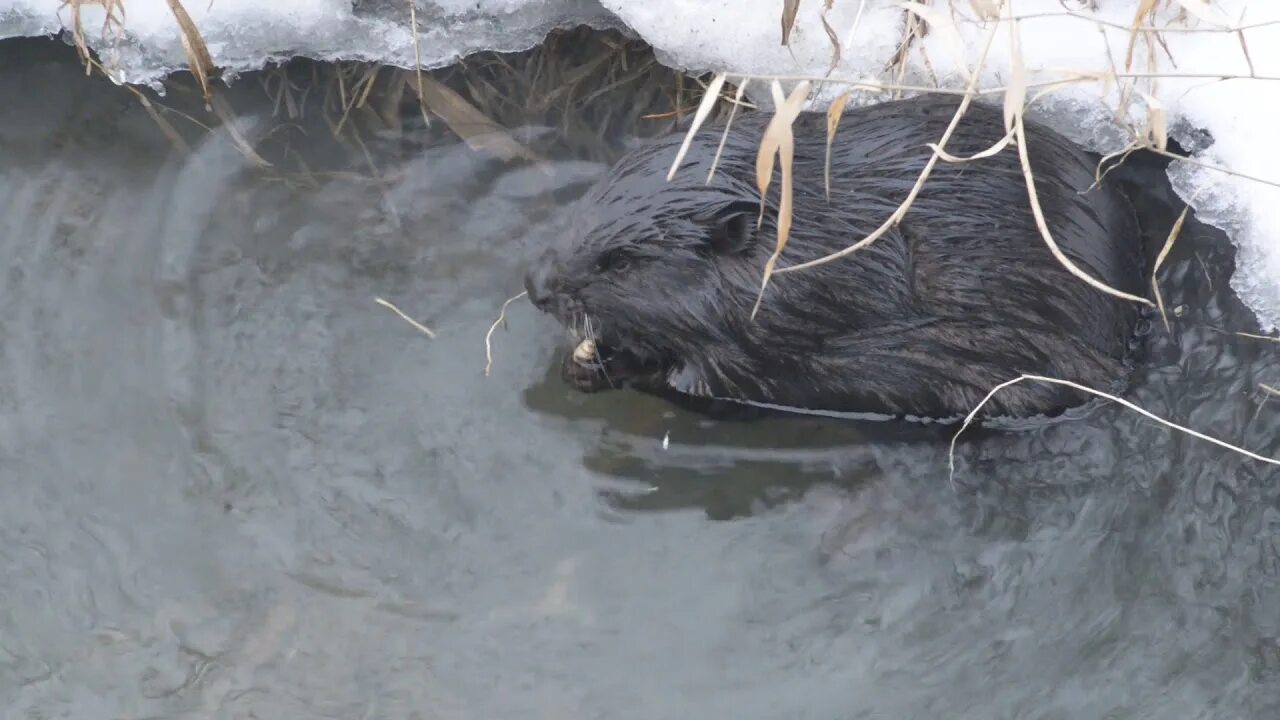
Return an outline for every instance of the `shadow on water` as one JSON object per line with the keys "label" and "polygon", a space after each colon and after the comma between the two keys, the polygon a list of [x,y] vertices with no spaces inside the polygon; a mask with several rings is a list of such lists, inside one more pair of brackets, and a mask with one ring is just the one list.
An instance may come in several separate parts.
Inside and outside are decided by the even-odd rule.
{"label": "shadow on water", "polygon": [[[503,301],[520,288],[523,259],[599,164],[563,158],[548,175],[487,160],[462,146],[371,136],[367,147],[380,175],[254,173],[220,130],[181,158],[128,93],[82,76],[69,50],[46,43],[4,43],[0,90],[11,99],[0,110],[0,249],[8,260],[0,292],[0,702],[13,717],[758,718],[1266,718],[1280,709],[1280,473],[1104,403],[1052,424],[972,430],[958,450],[956,484],[947,483],[947,443],[955,427],[772,418],[751,423],[714,422],[633,393],[574,394],[555,379],[559,332],[524,303],[511,306],[506,330],[495,333],[493,375],[484,376],[484,335]],[[1235,335],[1257,329],[1229,288],[1232,248],[1216,231],[1191,222],[1166,264],[1163,286],[1174,332],[1155,326],[1130,399],[1153,412],[1270,456],[1280,455],[1280,397],[1268,402],[1259,384],[1280,384],[1280,346]],[[249,134],[270,133],[270,103],[246,77],[234,87]],[[318,141],[294,149],[316,166],[349,162]],[[438,333],[428,340],[372,299],[391,300]]]}

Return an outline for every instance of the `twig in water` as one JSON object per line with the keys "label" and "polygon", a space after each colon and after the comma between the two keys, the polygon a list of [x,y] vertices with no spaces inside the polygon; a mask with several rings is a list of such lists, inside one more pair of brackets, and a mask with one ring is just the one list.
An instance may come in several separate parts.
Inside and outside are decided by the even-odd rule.
{"label": "twig in water", "polygon": [[485,376],[489,377],[492,364],[491,341],[491,337],[493,333],[499,325],[504,323],[506,310],[511,303],[523,297],[527,296],[527,290],[522,292],[506,300],[502,306],[499,316],[491,326],[485,336],[485,347],[486,357]]}
{"label": "twig in water", "polygon": [[980,411],[1000,390],[1020,382],[1030,380],[1065,386],[1118,403],[1160,424],[1267,464],[1280,465],[1280,460],[1266,457],[1209,436],[1162,418],[1130,402],[1113,395],[1102,392],[1071,381],[1037,375],[1022,374],[1018,377],[1000,384],[991,390],[966,417],[961,427],[952,438],[948,456],[950,482],[954,486],[955,458],[955,446],[960,436]]}
{"label": "twig in water", "polygon": [[412,318],[405,313],[393,304],[380,297],[376,297],[375,302],[390,309],[415,328],[429,337],[434,339],[436,336],[432,330]]}

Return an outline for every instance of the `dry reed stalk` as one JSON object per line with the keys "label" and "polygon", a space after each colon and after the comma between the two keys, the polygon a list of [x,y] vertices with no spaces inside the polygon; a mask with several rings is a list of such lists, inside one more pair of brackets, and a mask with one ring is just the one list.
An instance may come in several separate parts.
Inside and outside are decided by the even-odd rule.
{"label": "dry reed stalk", "polygon": [[233,143],[247,159],[260,168],[272,167],[272,164],[258,154],[240,131],[230,106],[220,94],[214,91],[207,96],[210,109],[221,121]]}
{"label": "dry reed stalk", "polygon": [[216,69],[202,35],[179,0],[166,0],[179,26],[181,42],[188,58],[190,70],[197,79],[206,102],[210,102],[211,90],[210,78]]}
{"label": "dry reed stalk", "polygon": [[1081,269],[1064,254],[1054,239],[1045,219],[1035,186],[1034,177],[1026,147],[1025,129],[1021,113],[1015,118],[1016,137],[1020,160],[1034,218],[1038,229],[1045,243],[1059,263],[1073,275],[1102,292],[1123,299],[1147,305],[1153,304],[1150,300],[1115,289],[1093,277]]}
{"label": "dry reed stalk", "polygon": [[739,84],[719,143],[709,171],[706,183],[710,183],[718,166],[723,150],[725,144],[742,97],[749,81],[749,78],[744,78]]}
{"label": "dry reed stalk", "polygon": [[1068,272],[1092,287],[1115,297],[1148,305],[1153,304],[1144,298],[1120,291],[1096,279],[1077,266],[1058,246],[1049,228],[1038,196],[1033,169],[1030,161],[1024,121],[1026,75],[1022,58],[1018,21],[1012,18],[1012,1],[1008,0],[1005,6],[1008,10],[1010,34],[1010,56],[1012,68],[1011,90],[1006,95],[1004,106],[1004,120],[1007,131],[1013,130],[1032,213],[1041,236],[1053,256]]}
{"label": "dry reed stalk", "polygon": [[1041,382],[1063,386],[1117,403],[1162,425],[1227,449],[1254,460],[1273,465],[1280,465],[1280,460],[1266,457],[1162,418],[1122,398],[1067,380],[1037,375],[1023,374],[1016,378],[999,384],[991,390],[965,418],[960,428],[952,438],[948,456],[949,478],[954,487],[955,459],[955,447],[960,436],[981,410],[1000,390],[1020,382],[1031,381]]}
{"label": "dry reed stalk", "polygon": [[410,11],[411,30],[414,38],[415,70],[417,85],[416,89],[419,100],[419,107],[424,122],[428,127],[430,123],[424,98],[425,97],[420,49],[420,41],[416,16],[416,0],[407,0]]}
{"label": "dry reed stalk", "polygon": [[1167,256],[1172,249],[1180,233],[1190,208],[1188,203],[1183,209],[1176,220],[1154,264],[1152,271],[1150,282],[1162,320],[1167,332],[1172,333],[1171,328],[1167,315],[1157,279],[1157,275]]}
{"label": "dry reed stalk", "polygon": [[788,46],[790,41],[790,36],[795,24],[800,0],[783,0],[783,6],[781,20],[781,45]]}
{"label": "dry reed stalk", "polygon": [[390,302],[380,297],[374,297],[375,302],[391,310],[417,330],[430,338],[434,339],[436,335],[430,328],[414,319]]}
{"label": "dry reed stalk", "polygon": [[62,0],[57,12],[60,18],[62,8],[71,7],[71,29],[74,43],[78,55],[85,64],[86,75],[92,71],[91,56],[84,34],[81,16],[81,8],[86,5],[103,7],[105,15],[102,31],[104,37],[111,28],[115,26],[115,44],[122,38],[126,13],[123,0]]}
{"label": "dry reed stalk", "polygon": [[722,72],[716,75],[706,90],[702,100],[699,104],[690,127],[686,134],[665,180],[670,181],[674,176],[678,168],[688,151],[694,136],[709,115],[719,99],[719,93],[726,79],[726,74]]}
{"label": "dry reed stalk", "polygon": [[1263,335],[1241,332],[1236,332],[1235,335],[1243,337],[1280,343],[1280,336],[1273,336]]}
{"label": "dry reed stalk", "polygon": [[914,201],[938,161],[941,157],[937,151],[945,147],[964,113],[976,95],[977,80],[984,65],[999,25],[993,23],[985,39],[981,55],[957,110],[928,162],[902,204],[878,228],[861,240],[847,247],[817,259],[798,264],[777,269],[778,274],[797,271],[836,260],[863,249],[881,237],[899,222]]}
{"label": "dry reed stalk", "polygon": [[835,135],[850,96],[850,92],[845,92],[836,99],[829,107],[827,113],[827,139],[825,148],[824,167],[824,187],[826,199],[829,203],[831,199],[831,153]]}
{"label": "dry reed stalk", "polygon": [[508,306],[513,302],[528,295],[527,290],[508,299],[503,303],[498,317],[490,327],[485,336],[485,350],[486,362],[484,373],[487,378],[490,374],[492,363],[491,336],[499,325],[505,325],[505,317]]}
{"label": "dry reed stalk", "polygon": [[761,215],[758,224],[762,221],[767,191],[771,181],[776,153],[779,160],[782,175],[777,223],[777,238],[774,251],[766,262],[759,292],[751,313],[752,320],[757,313],[770,277],[779,258],[787,243],[793,218],[793,164],[794,144],[793,123],[798,116],[808,95],[810,88],[808,81],[802,81],[792,91],[791,95],[784,98],[780,83],[775,81],[771,87],[776,112],[766,129],[758,151],[756,165],[756,178],[760,196]]}

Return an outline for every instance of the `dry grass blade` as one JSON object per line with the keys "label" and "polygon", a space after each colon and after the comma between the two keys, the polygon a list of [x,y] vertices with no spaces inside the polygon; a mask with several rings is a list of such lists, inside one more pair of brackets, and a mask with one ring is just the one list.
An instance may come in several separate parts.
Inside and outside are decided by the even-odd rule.
{"label": "dry grass blade", "polygon": [[1167,332],[1172,332],[1170,326],[1157,279],[1157,275],[1167,256],[1172,249],[1179,235],[1190,208],[1187,204],[1176,220],[1154,264],[1151,277],[1151,285],[1161,317]]}
{"label": "dry grass blade", "polygon": [[813,260],[778,269],[777,274],[797,271],[834,261],[854,253],[868,246],[886,233],[903,218],[918,195],[940,158],[937,150],[945,147],[977,92],[977,81],[980,70],[984,65],[996,33],[999,27],[999,23],[993,23],[987,33],[975,71],[971,76],[963,96],[952,119],[930,158],[903,202],[882,224],[863,239],[845,248]]}
{"label": "dry grass blade", "polygon": [[[1046,222],[1035,185],[1034,173],[1030,161],[1027,146],[1022,103],[1013,104],[1009,100],[1025,94],[1025,77],[1022,77],[1023,90],[1020,94],[1012,83],[1007,91],[1004,112],[1006,127],[1014,131],[1031,209],[1037,226],[1043,239],[1058,262],[1071,273],[1093,287],[1110,295],[1148,305],[1153,304],[1146,299],[1114,289],[1089,275],[1073,263],[1059,248]],[[1010,23],[1013,76],[1019,78],[1022,63],[1019,36],[1016,20]]]}
{"label": "dry grass blade", "polygon": [[207,97],[211,109],[223,124],[233,142],[245,157],[259,167],[272,167],[272,164],[260,156],[240,131],[231,109],[224,99],[218,93],[214,92]]}
{"label": "dry grass blade", "polygon": [[[1100,158],[1095,168],[1095,178],[1093,183],[1088,190],[1091,190],[1101,184],[1104,177],[1114,169],[1122,165],[1129,155],[1144,147],[1136,141],[1130,143],[1126,147],[1106,155]],[[1117,157],[1121,159],[1113,164],[1108,165],[1106,164]],[[1104,165],[1108,166],[1103,170]]]}
{"label": "dry grass blade", "polygon": [[945,14],[933,8],[919,2],[901,2],[897,5],[912,13],[927,23],[932,31],[939,34],[948,51],[952,56],[962,76],[967,80],[971,79],[970,70],[966,61],[964,50],[965,44],[957,29],[953,20]]}
{"label": "dry grass blade", "polygon": [[1025,110],[1027,86],[1027,76],[1023,60],[1020,41],[1020,34],[1017,21],[1012,19],[1012,2],[1009,6],[1010,22],[1010,59],[1011,69],[1010,78],[1003,103],[1003,118],[1007,136],[1013,132],[1015,121],[1020,119]]}
{"label": "dry grass blade", "polygon": [[527,291],[518,294],[508,299],[503,303],[498,317],[490,327],[485,336],[485,348],[486,362],[484,373],[487,378],[490,374],[492,364],[491,337],[498,326],[505,323],[505,316],[508,306],[513,302],[527,295]]}
{"label": "dry grass blade", "polygon": [[763,223],[764,201],[773,173],[778,145],[778,134],[774,127],[778,124],[778,115],[785,104],[780,82],[776,79],[771,82],[770,88],[775,109],[775,115],[766,129],[762,139],[757,149],[756,168],[756,181],[761,200],[760,216],[758,219],[757,228]]}
{"label": "dry grass blade", "polygon": [[210,75],[214,72],[215,68],[206,44],[191,18],[179,0],[166,0],[179,26],[182,44],[187,55],[191,71],[196,78],[207,103],[211,95]]}
{"label": "dry grass blade", "polygon": [[[520,158],[536,162],[541,160],[536,154],[514,139],[506,129],[488,117],[455,91],[431,77],[423,75],[420,79],[422,86],[420,98],[432,112],[441,118],[449,127],[456,134],[473,149],[488,151],[505,160]],[[419,88],[406,78],[411,89],[417,94]]]}
{"label": "dry grass blade", "polygon": [[1200,167],[1224,174],[1233,176],[1274,187],[1280,188],[1280,181],[1273,180],[1236,171],[1226,167],[1209,163],[1167,151],[1162,151],[1157,148],[1147,147],[1145,149],[1175,161]]}
{"label": "dry grass blade", "polygon": [[715,75],[707,88],[703,97],[696,111],[690,127],[686,134],[667,176],[667,181],[672,180],[679,166],[687,153],[694,136],[711,112],[719,98],[719,93],[726,80],[726,74],[722,72]]}
{"label": "dry grass blade", "polygon": [[[859,0],[859,6],[855,14],[854,19],[846,36],[843,46],[853,46],[857,31],[860,26],[868,1],[869,0]],[[827,8],[829,10],[831,6],[829,2]]]}
{"label": "dry grass blade", "polygon": [[1165,109],[1162,103],[1148,92],[1135,88],[1145,101],[1148,109],[1148,118],[1145,131],[1149,143],[1161,151],[1167,150],[1168,139],[1167,120]]}
{"label": "dry grass blade", "polygon": [[1064,386],[1115,402],[1160,424],[1264,463],[1280,466],[1280,460],[1266,457],[1204,434],[1162,418],[1126,400],[1071,381],[1037,375],[1025,374],[1013,379],[1002,383],[993,388],[965,418],[961,427],[952,438],[949,453],[949,476],[954,485],[955,459],[955,446],[960,436],[981,410],[1000,390],[1020,382],[1035,381]]}
{"label": "dry grass blade", "polygon": [[148,98],[139,90],[129,85],[124,85],[128,90],[134,93],[148,114],[175,148],[184,155],[189,155],[192,151],[189,145],[167,119],[157,111]]}
{"label": "dry grass blade", "polygon": [[1259,384],[1259,388],[1265,392],[1270,395],[1276,396],[1280,396],[1280,389],[1266,384]]}
{"label": "dry grass blade", "polygon": [[1125,66],[1126,70],[1132,68],[1133,55],[1137,42],[1137,37],[1149,18],[1154,25],[1154,17],[1159,0],[1140,0],[1131,25],[1126,53]]}
{"label": "dry grass blade", "polygon": [[987,149],[966,157],[953,155],[942,148],[938,143],[925,143],[939,158],[948,163],[964,163],[993,156],[1003,150],[1012,142],[1015,134],[1011,131],[995,144]]}
{"label": "dry grass blade", "polygon": [[790,36],[795,24],[800,0],[784,0],[781,18],[781,44],[785,46],[789,45]]}
{"label": "dry grass blade", "polygon": [[[832,47],[832,53],[826,75],[830,75],[839,66],[842,55],[842,51],[839,39],[835,30],[828,22],[825,11],[820,17],[820,21]],[[829,4],[827,9],[830,9]]]}
{"label": "dry grass blade", "polygon": [[774,252],[767,261],[763,274],[760,291],[751,313],[753,319],[758,311],[763,295],[778,259],[786,246],[792,221],[794,136],[792,125],[802,109],[811,87],[809,81],[802,81],[794,88],[789,96],[783,99],[781,85],[775,80],[772,87],[776,107],[775,114],[766,129],[757,158],[757,182],[761,197],[761,217],[764,209],[766,194],[771,179],[775,153],[780,157],[782,180],[777,225],[777,240]]}
{"label": "dry grass blade", "polygon": [[1236,332],[1235,334],[1242,337],[1280,343],[1280,337],[1263,335],[1241,332]]}
{"label": "dry grass blade", "polygon": [[1017,147],[1034,219],[1043,239],[1058,262],[1073,275],[1095,288],[1107,294],[1123,299],[1147,305],[1153,305],[1152,301],[1113,288],[1094,278],[1075,265],[1060,249],[1047,225],[1035,185],[1035,180],[1028,153],[1024,123],[1020,114],[1015,121]]}
{"label": "dry grass blade", "polygon": [[738,108],[750,78],[744,77],[738,87],[715,155],[707,177],[707,183],[710,183],[718,166],[729,133]]}
{"label": "dry grass blade", "polygon": [[[1153,304],[1146,299],[1114,289],[1089,275],[1079,268],[1060,250],[1049,229],[1040,204],[1027,148],[1024,119],[1026,80],[1021,51],[1018,24],[1010,15],[1010,38],[1012,77],[1006,92],[1004,107],[1004,119],[1007,130],[1014,133],[1032,212],[1041,235],[1055,258],[1071,273],[1097,289],[1114,296],[1148,305]],[[1011,3],[1007,7],[1012,12]]]}
{"label": "dry grass blade", "polygon": [[1173,0],[1189,14],[1206,23],[1226,29],[1232,27],[1233,23],[1210,4],[1209,0]]}
{"label": "dry grass blade", "polygon": [[1256,70],[1247,44],[1245,35],[1243,29],[1236,32],[1244,58],[1249,68],[1249,76],[1256,76]]}
{"label": "dry grass blade", "polygon": [[428,127],[430,123],[424,98],[422,67],[420,49],[420,40],[416,18],[416,0],[407,0],[410,11],[411,30],[413,34],[415,61],[416,90],[419,100],[418,104],[424,122]]}
{"label": "dry grass blade", "polygon": [[393,304],[386,300],[380,297],[375,297],[375,302],[391,310],[416,329],[434,340],[436,335],[431,329],[412,318]]}
{"label": "dry grass blade", "polygon": [[851,93],[846,92],[833,101],[827,110],[827,137],[824,170],[824,184],[827,202],[831,201],[831,152],[835,135]]}
{"label": "dry grass blade", "polygon": [[102,31],[104,36],[114,25],[118,41],[123,29],[126,13],[122,0],[63,0],[58,9],[59,16],[63,7],[71,7],[71,27],[74,44],[81,59],[86,65],[86,75],[92,71],[91,57],[84,34],[81,13],[82,5],[94,5],[104,8],[105,16]]}

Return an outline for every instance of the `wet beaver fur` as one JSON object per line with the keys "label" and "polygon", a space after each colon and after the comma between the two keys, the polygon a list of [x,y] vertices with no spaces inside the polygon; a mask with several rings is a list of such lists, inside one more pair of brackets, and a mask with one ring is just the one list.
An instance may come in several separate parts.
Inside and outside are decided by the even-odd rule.
{"label": "wet beaver fur", "polygon": [[[759,229],[759,194],[754,185],[756,153],[769,115],[757,112],[733,122],[714,178],[706,180],[723,128],[700,131],[674,180],[665,180],[682,135],[652,141],[624,157],[583,198],[567,231],[533,263],[525,279],[530,300],[570,329],[575,338],[593,337],[598,355],[588,360],[565,353],[563,377],[584,392],[626,386],[678,400],[710,398],[809,410],[945,418],[967,413],[997,384],[1030,372],[1115,392],[1127,379],[1139,306],[1107,295],[1072,276],[1053,258],[1036,228],[1015,147],[967,164],[939,163],[902,222],[870,246],[835,262],[773,277],[754,321],[750,316],[766,261],[775,245],[779,181],[774,179]],[[825,115],[804,113],[795,123],[794,222],[779,268],[820,257],[860,240],[882,223],[905,198],[957,108],[957,100],[925,97],[848,110],[840,123],[832,149],[830,201],[824,192]],[[1093,190],[1097,158],[1046,127],[1028,121],[1025,132],[1041,205],[1059,248],[1079,267],[1111,287],[1142,296],[1148,259],[1133,207],[1111,176]],[[1061,386],[1024,382],[1002,390],[983,410],[987,416],[1051,415],[1084,402],[1088,396]],[[995,144],[1004,134],[999,109],[972,104],[946,147],[954,155],[970,156]]]}

